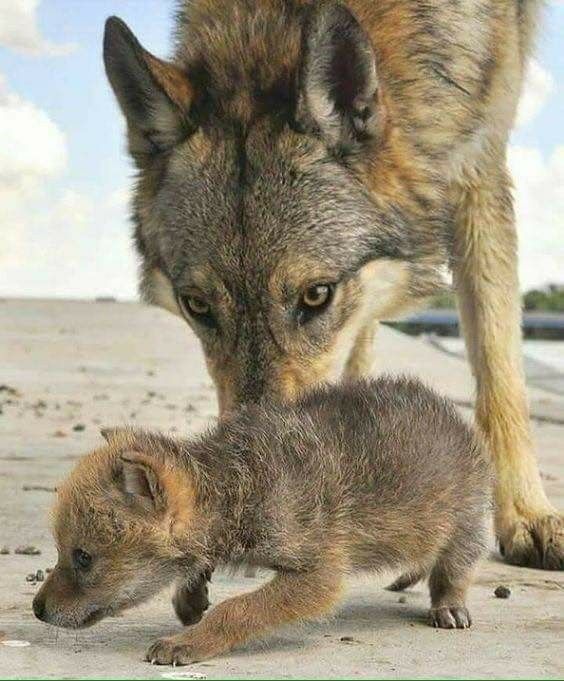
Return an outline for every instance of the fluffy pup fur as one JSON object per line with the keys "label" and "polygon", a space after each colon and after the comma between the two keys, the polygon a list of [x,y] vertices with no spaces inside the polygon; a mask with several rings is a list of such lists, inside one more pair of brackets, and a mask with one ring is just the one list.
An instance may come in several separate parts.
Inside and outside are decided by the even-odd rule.
{"label": "fluffy pup fur", "polygon": [[[220,566],[252,566],[274,570],[274,578],[258,590],[231,598],[214,607],[195,625],[151,645],[146,660],[160,664],[185,664],[216,656],[287,623],[321,617],[338,603],[346,575],[354,571],[392,569],[403,572],[400,587],[428,575],[431,599],[430,622],[440,628],[466,628],[472,623],[465,602],[469,580],[486,544],[486,518],[490,500],[490,468],[482,445],[449,402],[413,380],[385,378],[317,390],[293,405],[249,406],[196,440],[175,440],[158,434],[122,429],[105,432],[109,445],[84,457],[60,489],[54,516],[54,532],[59,554],[58,563],[33,601],[35,616],[55,626],[81,628],[144,600],[176,579],[199,599],[202,575]],[[200,619],[208,600],[193,604],[193,621]]]}

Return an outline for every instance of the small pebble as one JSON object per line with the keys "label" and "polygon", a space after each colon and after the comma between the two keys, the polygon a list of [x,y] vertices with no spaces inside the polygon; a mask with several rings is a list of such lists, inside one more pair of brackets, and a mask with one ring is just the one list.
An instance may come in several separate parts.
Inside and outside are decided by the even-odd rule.
{"label": "small pebble", "polygon": [[0,555],[6,555],[10,554],[10,550],[9,547],[5,546],[4,546],[0,548]]}
{"label": "small pebble", "polygon": [[73,431],[77,432],[81,432],[85,430],[86,426],[83,424],[80,423],[73,426]]}
{"label": "small pebble", "polygon": [[494,595],[498,598],[502,599],[506,599],[510,597],[511,593],[511,591],[509,587],[503,585],[499,585],[494,591]]}
{"label": "small pebble", "polygon": [[43,582],[45,578],[45,574],[44,574],[43,570],[40,569],[39,568],[35,574],[35,580],[38,582]]}
{"label": "small pebble", "polygon": [[21,394],[18,390],[11,386],[5,384],[1,384],[3,385],[0,385],[0,392],[4,392],[10,395],[15,396],[21,396]]}
{"label": "small pebble", "polygon": [[398,602],[403,604],[407,603],[407,597],[403,595],[398,598]]}
{"label": "small pebble", "polygon": [[340,638],[340,641],[343,642],[347,643],[354,642],[354,638],[351,636],[344,636]]}
{"label": "small pebble", "polygon": [[63,438],[68,436],[67,435],[64,431],[60,430],[58,430],[53,433],[53,437],[59,438]]}
{"label": "small pebble", "polygon": [[15,554],[22,555],[40,555],[41,551],[37,548],[33,546],[29,545],[30,546],[20,546],[15,549]]}
{"label": "small pebble", "polygon": [[56,488],[54,487],[47,486],[43,485],[23,485],[22,487],[23,491],[39,491],[52,492],[56,492]]}

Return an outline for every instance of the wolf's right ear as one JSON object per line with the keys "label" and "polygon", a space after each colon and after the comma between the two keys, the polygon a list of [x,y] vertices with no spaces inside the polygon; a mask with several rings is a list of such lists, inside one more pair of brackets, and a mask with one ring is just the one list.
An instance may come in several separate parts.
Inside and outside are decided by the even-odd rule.
{"label": "wolf's right ear", "polygon": [[351,11],[342,3],[337,0],[320,0],[309,5],[304,32],[304,40],[297,109],[296,114],[298,122],[306,129],[312,129],[318,132],[331,149],[345,149],[377,135],[381,128],[385,117],[376,66],[376,55],[368,35]]}
{"label": "wolf's right ear", "polygon": [[109,17],[105,26],[103,53],[106,73],[128,125],[130,151],[137,160],[145,155],[170,148],[193,130],[189,117],[190,107],[194,98],[194,91],[184,71],[175,64],[159,59],[143,48],[126,24],[118,17]]}

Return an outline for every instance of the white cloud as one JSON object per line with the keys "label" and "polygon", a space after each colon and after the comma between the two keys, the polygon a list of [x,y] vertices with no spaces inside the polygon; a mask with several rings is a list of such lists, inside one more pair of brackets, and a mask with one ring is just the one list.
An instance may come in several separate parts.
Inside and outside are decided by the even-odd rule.
{"label": "white cloud", "polygon": [[[20,193],[10,207],[8,238],[2,245],[8,249],[6,259],[0,255],[0,295],[41,297],[90,298],[101,295],[110,295],[122,299],[136,298],[137,277],[134,250],[130,240],[130,228],[127,221],[127,206],[113,195],[92,195],[69,188],[54,191],[48,184],[31,196]],[[0,205],[0,224],[7,224],[5,207]]]}
{"label": "white cloud", "polygon": [[521,97],[518,108],[516,125],[519,127],[524,127],[533,121],[539,113],[552,93],[555,89],[555,82],[554,78],[550,72],[543,68],[537,60],[531,59],[528,66]]}
{"label": "white cloud", "polygon": [[545,159],[539,149],[528,147],[514,146],[509,149],[509,165],[513,175],[515,190],[517,221],[520,243],[520,264],[521,286],[523,290],[536,286],[541,286],[551,282],[560,283],[564,282],[564,144],[555,148],[550,156]]}
{"label": "white cloud", "polygon": [[45,113],[17,95],[8,91],[5,81],[0,73],[0,156],[0,225],[2,225],[2,249],[0,253],[0,265],[4,266],[17,261],[21,250],[25,208],[33,204],[46,178],[53,177],[62,172],[66,165],[67,159],[66,141],[64,134]]}
{"label": "white cloud", "polygon": [[5,183],[26,178],[35,179],[56,175],[64,169],[67,160],[65,135],[46,113],[8,90],[4,79],[0,76],[0,138],[3,142],[0,146],[0,179]]}
{"label": "white cloud", "polygon": [[136,282],[135,263],[127,222],[128,194],[122,190],[106,196],[88,194],[69,187],[64,177],[68,155],[65,135],[46,113],[7,89],[0,75],[0,218],[2,241],[0,252],[0,295],[49,297],[92,297],[98,295],[112,295],[122,298],[135,297]]}
{"label": "white cloud", "polygon": [[32,55],[62,56],[72,53],[76,48],[76,44],[56,44],[43,37],[38,27],[37,12],[41,0],[0,0],[0,45],[12,49],[17,52]]}

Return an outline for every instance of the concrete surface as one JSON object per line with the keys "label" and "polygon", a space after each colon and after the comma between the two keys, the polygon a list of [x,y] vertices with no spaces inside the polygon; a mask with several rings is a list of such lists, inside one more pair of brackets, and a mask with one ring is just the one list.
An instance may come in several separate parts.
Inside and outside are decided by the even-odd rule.
{"label": "concrete surface", "polygon": [[[149,427],[185,432],[201,428],[215,413],[215,400],[196,339],[181,321],[161,311],[132,304],[1,301],[0,308],[0,545],[9,547],[9,555],[0,555],[0,678],[125,678],[164,679],[173,669],[152,667],[142,661],[145,649],[156,637],[178,631],[167,593],[150,603],[77,634],[48,627],[34,619],[29,605],[37,588],[25,576],[54,563],[55,551],[48,528],[48,510],[54,497],[51,491],[80,455],[100,443],[99,425],[132,422]],[[212,661],[175,671],[205,674],[208,678],[562,678],[564,674],[564,574],[508,567],[493,555],[481,568],[469,600],[475,626],[469,631],[435,631],[424,623],[429,598],[423,586],[406,593],[406,603],[382,588],[390,577],[366,577],[353,581],[341,608],[331,620],[282,631],[267,641]],[[472,383],[464,362],[425,343],[383,328],[377,343],[380,369],[416,373],[463,404],[471,401]],[[547,491],[564,507],[564,464],[561,457],[564,438],[564,399],[534,387],[530,394],[535,414],[550,417],[533,425]],[[212,587],[212,601],[256,586],[264,577],[253,579],[215,575]],[[498,584],[508,585],[512,592],[509,600],[496,599],[492,593]],[[13,550],[20,545],[36,545],[41,555],[16,555]],[[26,641],[27,647],[7,647],[10,640]]]}
{"label": "concrete surface", "polygon": [[[532,386],[538,387],[548,392],[564,397],[564,341],[553,341],[530,339],[523,342],[524,367],[528,383]],[[427,340],[444,351],[459,357],[465,357],[466,353],[463,338],[458,338],[432,336]]]}

